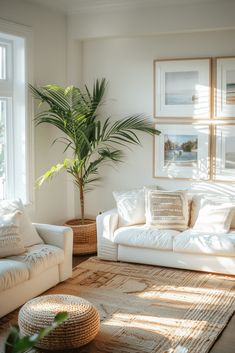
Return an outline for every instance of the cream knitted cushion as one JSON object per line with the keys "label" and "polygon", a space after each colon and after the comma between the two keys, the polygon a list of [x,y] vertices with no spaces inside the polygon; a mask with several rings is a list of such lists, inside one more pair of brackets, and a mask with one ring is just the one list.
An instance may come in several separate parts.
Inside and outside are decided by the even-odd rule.
{"label": "cream knitted cushion", "polygon": [[19,224],[20,212],[15,212],[5,215],[1,215],[0,218],[0,258],[1,258],[13,255],[17,255],[23,253],[25,250],[21,237],[19,233]]}
{"label": "cream knitted cushion", "polygon": [[188,220],[189,216],[188,207],[187,191],[167,191],[147,189],[145,190],[146,200],[146,224],[149,225],[154,226],[160,229],[168,229],[183,230],[187,229],[188,225]]}

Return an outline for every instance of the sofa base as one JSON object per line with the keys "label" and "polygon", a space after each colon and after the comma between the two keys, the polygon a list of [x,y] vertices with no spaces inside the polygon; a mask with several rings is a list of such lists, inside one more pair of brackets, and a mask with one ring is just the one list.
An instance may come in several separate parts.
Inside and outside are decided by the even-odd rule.
{"label": "sofa base", "polygon": [[195,254],[178,253],[169,251],[162,251],[151,249],[133,247],[118,245],[118,260],[121,261],[161,266],[200,271],[207,272],[235,275],[235,257],[230,257]]}
{"label": "sofa base", "polygon": [[54,286],[60,282],[59,275],[59,269],[58,264],[48,269],[40,274],[36,276],[13,287],[1,292],[0,317],[1,317],[14,310],[32,298],[39,295],[48,289]]}

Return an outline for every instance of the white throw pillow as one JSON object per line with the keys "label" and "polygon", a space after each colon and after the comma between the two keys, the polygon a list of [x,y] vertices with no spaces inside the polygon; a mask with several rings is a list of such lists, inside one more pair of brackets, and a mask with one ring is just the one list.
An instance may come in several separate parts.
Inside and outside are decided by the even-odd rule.
{"label": "white throw pillow", "polygon": [[145,190],[146,212],[146,224],[148,225],[157,227],[159,229],[167,229],[184,230],[188,228],[188,223],[189,215],[188,206],[187,191],[183,190],[177,191],[167,191],[147,189]]}
{"label": "white throw pillow", "polygon": [[[199,193],[201,194],[194,195],[192,199],[191,219],[190,224],[190,226],[192,229],[198,217],[199,212],[201,208],[205,203],[206,202],[210,202],[214,204],[220,204],[222,205],[227,204],[231,204],[232,208],[234,204],[235,206],[235,198],[227,195],[223,196],[224,195],[210,194],[203,194]],[[230,228],[235,228],[235,213],[234,211],[233,217]]]}
{"label": "white throw pillow", "polygon": [[193,228],[198,217],[199,212],[200,210],[203,197],[203,195],[195,195],[197,196],[193,196],[192,201],[191,210],[190,223],[190,227]]}
{"label": "white throw pillow", "polygon": [[9,256],[22,254],[25,250],[19,231],[19,220],[21,215],[19,211],[0,216],[0,258],[6,257]]}
{"label": "white throw pillow", "polygon": [[119,227],[145,223],[145,204],[144,189],[134,189],[127,191],[114,191],[113,194],[115,201],[116,201],[119,219],[118,227]]}
{"label": "white throw pillow", "polygon": [[224,201],[223,203],[221,199],[214,198],[210,199],[202,197],[193,201],[196,206],[198,210],[198,204],[200,207],[197,218],[193,227],[194,230],[202,232],[207,232],[217,234],[223,234],[228,232],[231,224],[235,209],[235,203],[231,202],[228,200]]}
{"label": "white throw pillow", "polygon": [[23,243],[25,247],[43,243],[43,241],[38,234],[35,228],[32,224],[26,211],[20,199],[16,200],[1,200],[0,203],[0,216],[3,215],[17,211],[17,210],[21,212],[21,214],[19,226],[19,232],[22,238]]}

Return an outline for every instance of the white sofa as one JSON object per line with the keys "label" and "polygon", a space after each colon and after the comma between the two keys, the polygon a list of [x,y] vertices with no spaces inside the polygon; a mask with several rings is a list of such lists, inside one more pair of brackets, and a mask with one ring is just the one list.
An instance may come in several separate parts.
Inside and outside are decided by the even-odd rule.
{"label": "white sofa", "polygon": [[98,257],[105,260],[130,262],[194,270],[235,275],[235,231],[230,230],[228,234],[216,234],[197,232],[191,228],[183,232],[172,230],[157,229],[143,224],[124,227],[118,227],[119,218],[117,209],[112,209],[98,216],[97,221]]}
{"label": "white sofa", "polygon": [[72,258],[73,236],[72,230],[67,227],[42,224],[34,224],[39,235],[42,239],[44,243],[37,244],[27,247],[26,252],[21,255],[6,257],[0,259],[0,318],[23,304],[28,300],[38,295],[62,281],[72,276]]}

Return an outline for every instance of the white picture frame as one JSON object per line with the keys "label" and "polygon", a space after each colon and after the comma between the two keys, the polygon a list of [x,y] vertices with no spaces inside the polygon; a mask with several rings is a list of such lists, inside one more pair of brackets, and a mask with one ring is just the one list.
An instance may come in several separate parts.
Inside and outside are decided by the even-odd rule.
{"label": "white picture frame", "polygon": [[227,124],[225,125],[216,125],[214,128],[213,140],[214,142],[214,163],[213,179],[217,181],[235,181],[235,142],[234,144],[235,138],[235,124]]}
{"label": "white picture frame", "polygon": [[208,180],[210,176],[210,125],[194,124],[190,123],[180,124],[156,124],[156,128],[161,131],[160,135],[155,136],[154,141],[154,177],[159,178],[203,180]]}
{"label": "white picture frame", "polygon": [[211,116],[211,58],[200,58],[198,59],[192,59],[158,60],[154,60],[154,116],[156,119],[161,118],[192,118],[209,119]]}
{"label": "white picture frame", "polygon": [[222,118],[235,118],[235,57],[228,57],[226,58],[216,58],[216,76],[215,99],[215,118],[221,119]]}

